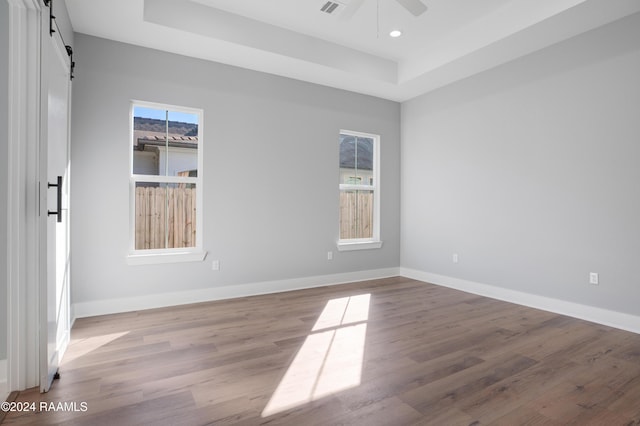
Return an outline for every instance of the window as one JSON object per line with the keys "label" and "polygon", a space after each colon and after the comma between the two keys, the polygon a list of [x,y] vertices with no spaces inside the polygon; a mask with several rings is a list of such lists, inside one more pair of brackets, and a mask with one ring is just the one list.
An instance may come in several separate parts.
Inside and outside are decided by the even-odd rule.
{"label": "window", "polygon": [[379,231],[379,149],[380,137],[376,135],[342,130],[340,134],[339,143],[339,161],[340,177],[339,181],[340,201],[340,215],[338,250],[348,250],[380,248],[382,244]]}
{"label": "window", "polygon": [[141,102],[133,102],[131,109],[131,129],[132,139],[130,175],[131,207],[131,247],[129,259],[131,264],[173,261],[203,260],[202,239],[202,110]]}

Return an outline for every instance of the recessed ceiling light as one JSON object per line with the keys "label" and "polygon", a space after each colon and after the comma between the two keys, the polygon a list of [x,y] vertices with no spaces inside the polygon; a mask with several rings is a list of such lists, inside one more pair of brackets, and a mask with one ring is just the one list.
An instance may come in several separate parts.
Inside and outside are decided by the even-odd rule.
{"label": "recessed ceiling light", "polygon": [[390,37],[395,38],[400,37],[402,35],[402,31],[398,30],[392,30],[389,34]]}

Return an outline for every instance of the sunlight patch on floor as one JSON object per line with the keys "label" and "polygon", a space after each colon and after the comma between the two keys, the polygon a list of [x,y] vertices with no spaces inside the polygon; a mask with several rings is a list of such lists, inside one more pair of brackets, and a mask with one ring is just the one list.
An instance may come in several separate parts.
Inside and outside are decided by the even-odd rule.
{"label": "sunlight patch on floor", "polygon": [[266,417],[287,410],[359,385],[361,380],[370,298],[370,293],[355,296],[333,299],[328,302],[315,324],[275,391],[262,413]]}
{"label": "sunlight patch on floor", "polygon": [[76,339],[72,340],[61,362],[61,366],[83,356],[129,333],[128,331],[125,332],[109,334],[81,339]]}

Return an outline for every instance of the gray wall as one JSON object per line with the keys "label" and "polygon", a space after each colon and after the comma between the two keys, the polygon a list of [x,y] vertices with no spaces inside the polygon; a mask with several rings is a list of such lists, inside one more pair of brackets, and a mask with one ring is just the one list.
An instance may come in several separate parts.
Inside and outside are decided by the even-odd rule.
{"label": "gray wall", "polygon": [[[640,15],[635,15],[402,104],[402,266],[413,269],[637,315],[640,314],[638,270],[640,255],[640,63]],[[589,271],[600,273],[600,286],[588,284]],[[459,253],[459,264],[452,263],[452,253]]]}
{"label": "gray wall", "polygon": [[8,176],[7,174],[8,138],[8,74],[9,22],[8,18],[9,10],[8,1],[0,0],[0,359],[5,359],[7,355],[7,311],[6,307],[7,293],[7,187]]}
{"label": "gray wall", "polygon": [[[76,34],[76,77],[73,90],[72,160],[72,279],[74,303],[208,288],[399,266],[400,107],[398,103],[242,69]],[[129,245],[129,106],[132,99],[195,107],[204,109],[204,249],[209,253],[205,262],[130,267],[125,263]],[[380,250],[336,253],[338,230],[338,132],[340,128],[381,134],[382,215],[381,232],[384,245]],[[221,271],[212,271],[211,260],[220,259]],[[327,261],[328,250],[334,251],[334,260]]]}

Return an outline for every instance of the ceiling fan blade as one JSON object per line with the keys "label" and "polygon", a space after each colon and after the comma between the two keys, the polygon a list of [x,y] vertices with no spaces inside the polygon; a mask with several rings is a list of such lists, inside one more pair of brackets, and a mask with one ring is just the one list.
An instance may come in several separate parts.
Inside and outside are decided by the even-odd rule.
{"label": "ceiling fan blade", "polygon": [[419,16],[427,10],[427,6],[423,4],[420,0],[396,0],[396,2],[403,6],[407,10],[415,16]]}
{"label": "ceiling fan blade", "polygon": [[351,0],[342,12],[341,11],[340,18],[342,20],[347,20],[351,18],[357,11],[361,6],[363,4],[364,0]]}

